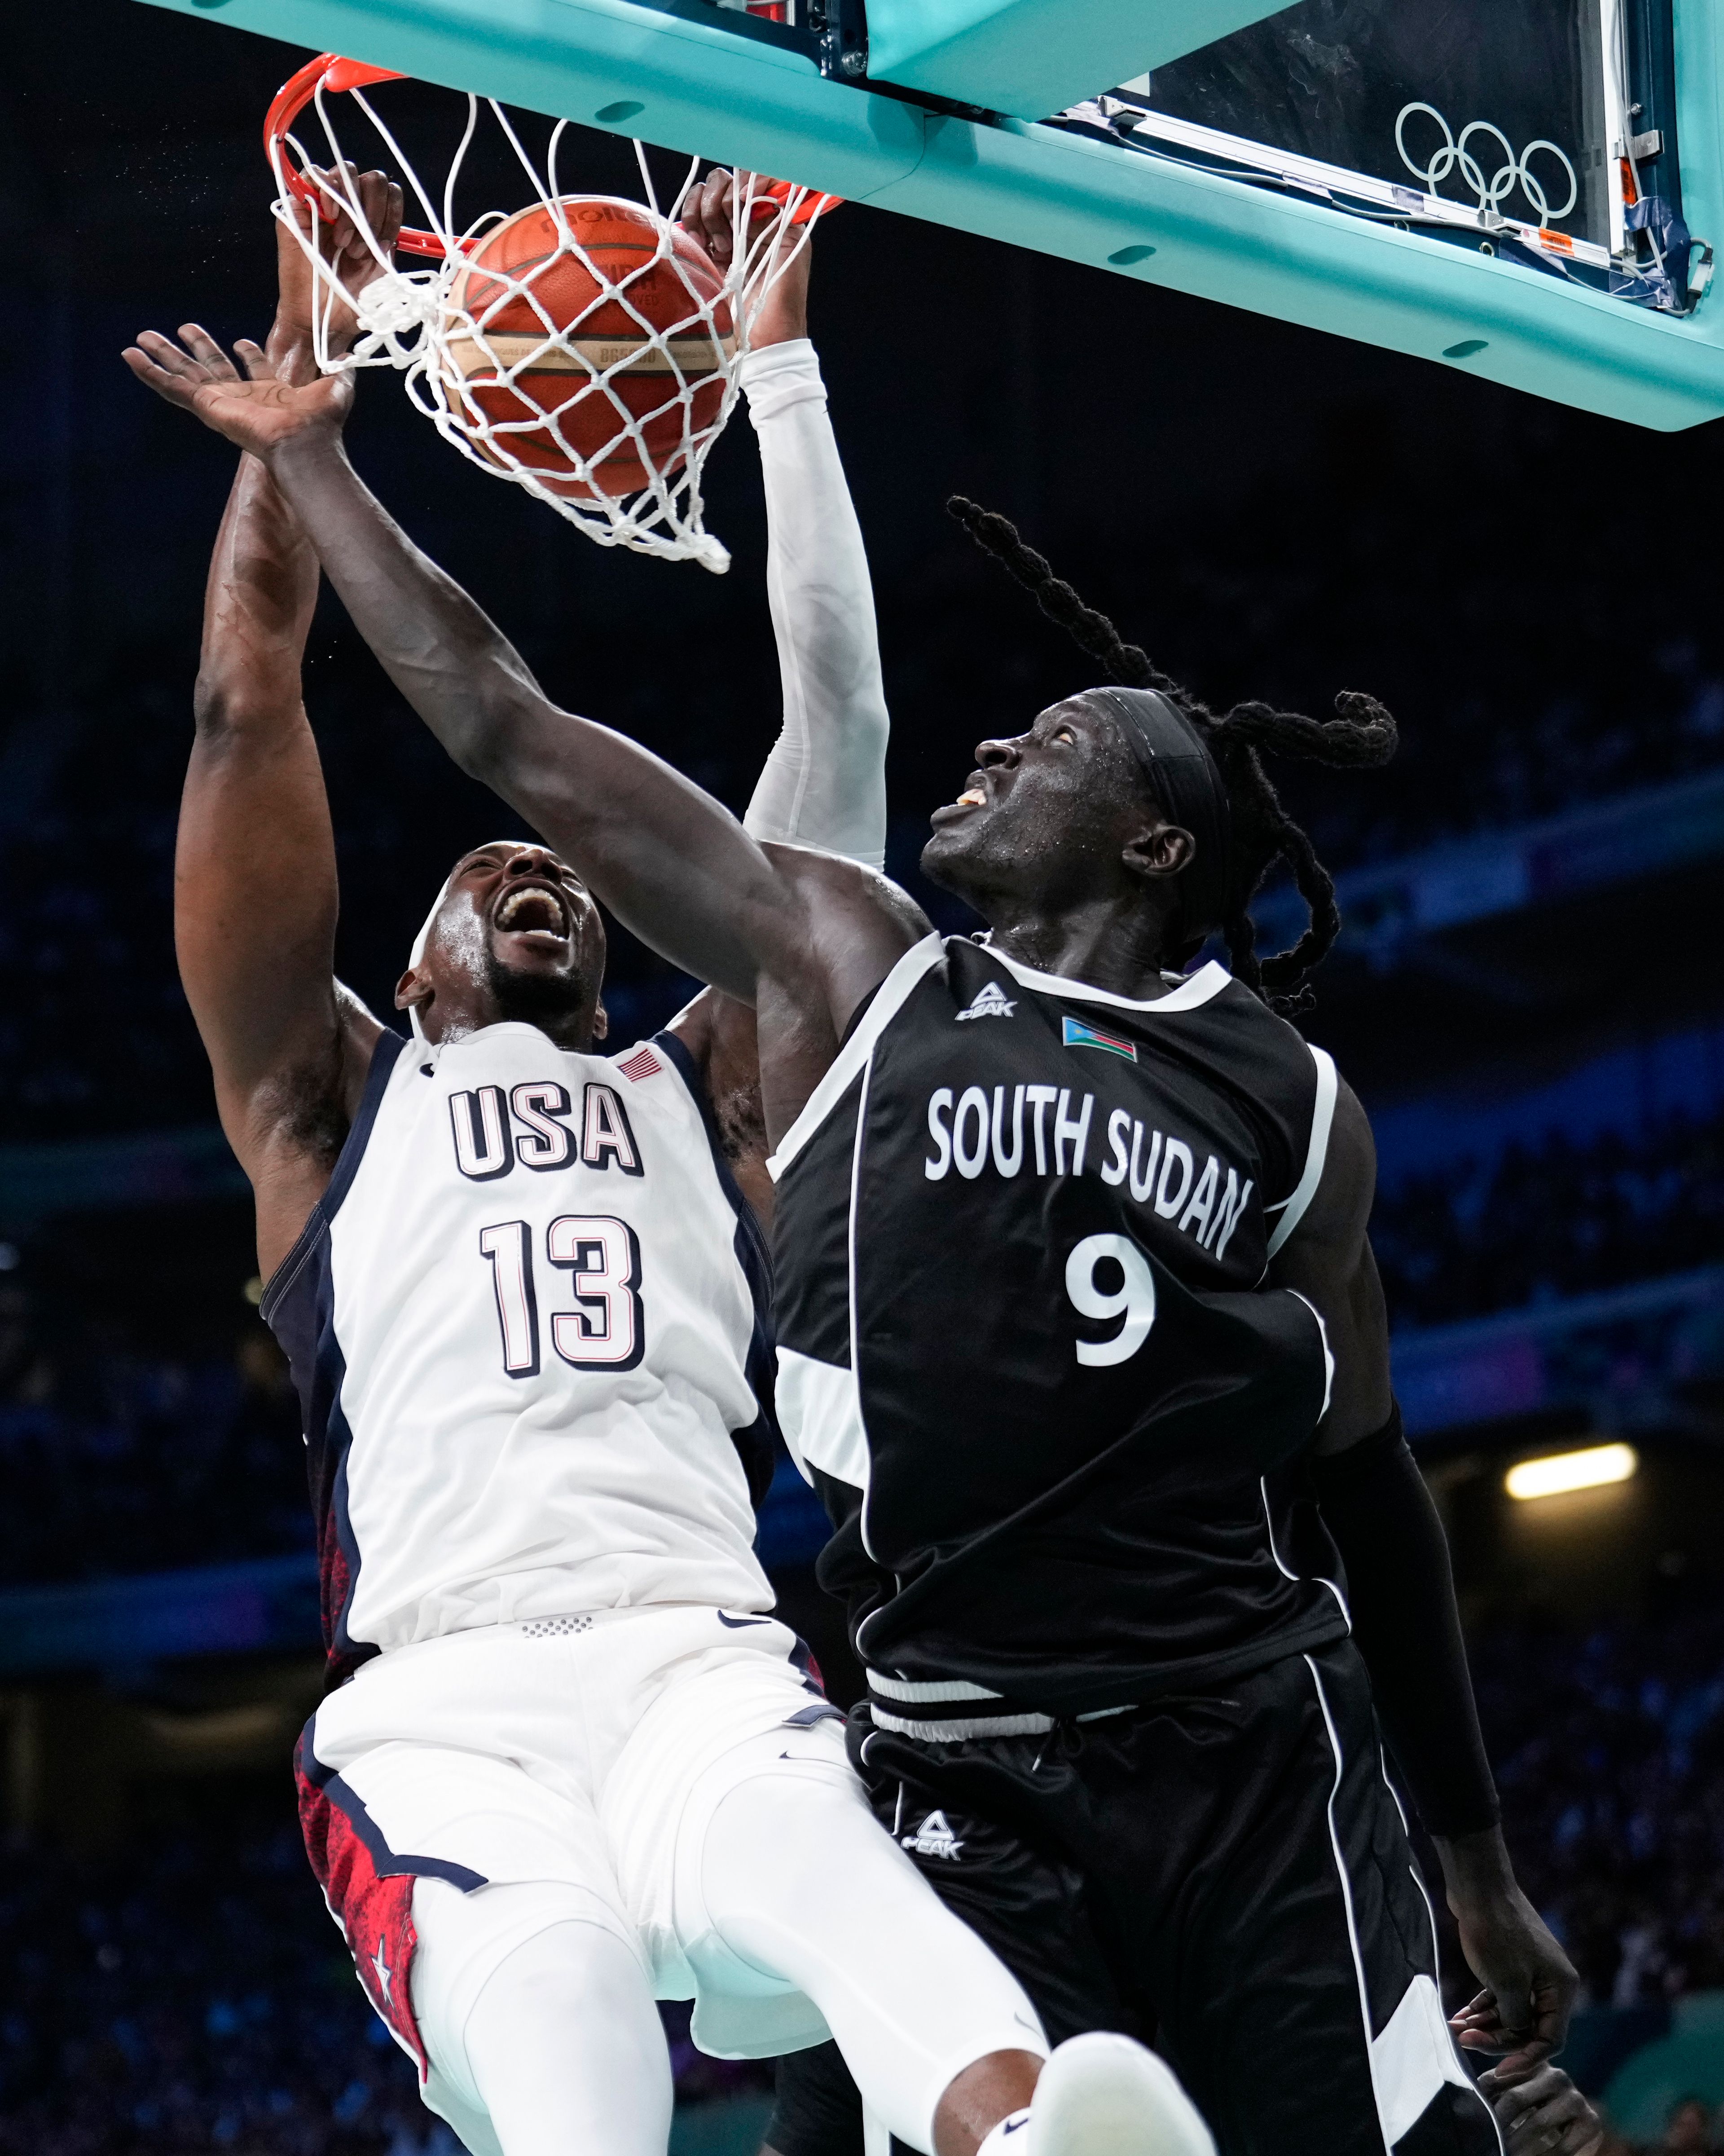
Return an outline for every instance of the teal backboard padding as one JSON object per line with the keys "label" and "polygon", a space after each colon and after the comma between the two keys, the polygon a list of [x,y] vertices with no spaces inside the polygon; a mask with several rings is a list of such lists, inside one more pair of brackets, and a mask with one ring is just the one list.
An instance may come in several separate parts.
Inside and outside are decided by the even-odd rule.
{"label": "teal backboard padding", "polygon": [[1284,0],[870,0],[867,13],[870,77],[1031,120],[1039,118],[1197,50],[1281,10]]}
{"label": "teal backboard padding", "polygon": [[[696,0],[153,0],[150,2],[595,126],[603,109],[627,102],[627,121],[610,131],[826,189],[850,198],[1423,358],[1578,408],[1663,430],[1681,429],[1724,413],[1724,303],[1714,291],[1687,317],[1658,313],[1480,253],[1082,136],[1019,120],[977,123],[824,76],[808,56]],[[1721,242],[1718,44],[1724,0],[1675,0],[1684,206],[1698,239]]]}

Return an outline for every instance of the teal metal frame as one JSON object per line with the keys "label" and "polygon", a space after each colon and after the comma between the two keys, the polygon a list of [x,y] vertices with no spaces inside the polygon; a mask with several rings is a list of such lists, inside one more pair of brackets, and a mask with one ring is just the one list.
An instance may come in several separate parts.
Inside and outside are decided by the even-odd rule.
{"label": "teal metal frame", "polygon": [[967,103],[993,111],[1035,121],[1189,54],[1281,11],[1287,0],[868,0],[869,78]]}
{"label": "teal metal frame", "polygon": [[[1030,121],[976,120],[824,74],[804,50],[702,0],[146,0],[701,157],[746,165],[849,198],[1431,361],[1570,405],[1660,430],[1683,429],[1724,413],[1724,303],[1711,294],[1687,316],[1659,313],[1455,244]],[[1676,74],[1685,216],[1698,239],[1724,242],[1720,103],[1724,0],[1675,0]]]}

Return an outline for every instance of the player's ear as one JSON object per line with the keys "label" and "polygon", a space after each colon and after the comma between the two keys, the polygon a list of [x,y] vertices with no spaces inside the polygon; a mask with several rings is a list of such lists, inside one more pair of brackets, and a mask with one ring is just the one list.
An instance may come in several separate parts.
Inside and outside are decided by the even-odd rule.
{"label": "player's ear", "polygon": [[608,1014],[601,1000],[595,1007],[593,1025],[593,1038],[595,1042],[604,1040],[608,1037],[609,1024]]}
{"label": "player's ear", "polygon": [[398,1009],[424,1009],[434,999],[434,989],[427,977],[417,968],[410,968],[400,977],[394,995],[394,1007]]}
{"label": "player's ear", "polygon": [[1183,828],[1159,819],[1129,839],[1121,853],[1126,868],[1139,876],[1157,879],[1177,875],[1195,859],[1197,844],[1192,834]]}

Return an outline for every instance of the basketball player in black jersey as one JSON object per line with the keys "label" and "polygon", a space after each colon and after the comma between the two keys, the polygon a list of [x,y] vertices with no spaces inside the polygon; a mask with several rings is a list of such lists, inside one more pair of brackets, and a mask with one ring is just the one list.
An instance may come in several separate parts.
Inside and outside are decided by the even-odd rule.
{"label": "basketball player in black jersey", "polygon": [[[526,816],[644,941],[757,1011],[764,1118],[777,1149],[782,1417],[838,1524],[822,1574],[848,1601],[870,1693],[853,1727],[857,1761],[899,1839],[1020,1974],[1049,2025],[1152,2033],[1195,2095],[1227,2156],[1495,2150],[1496,2127],[1455,2058],[1437,2003],[1433,1922],[1383,1764],[1378,1718],[1437,1845],[1465,1953],[1486,1987],[1460,2020],[1464,2045],[1506,2052],[1499,2076],[1530,2078],[1563,2038],[1575,1977],[1512,1878],[1477,1729],[1441,1533],[1393,1406],[1382,1299],[1365,1235],[1374,1179],[1369,1128],[1353,1096],[1257,990],[1294,988],[1337,926],[1326,880],[1261,774],[1260,747],[1370,762],[1392,746],[1393,721],[1363,697],[1324,725],[1249,705],[1213,717],[1020,559],[1127,685],[1079,693],[982,748],[957,802],[937,813],[926,865],[992,924],[989,941],[941,942],[904,892],[851,862],[753,841],[702,791],[625,738],[556,707],[499,632],[390,521],[342,453],[349,381],[295,386],[151,341],[156,386],[267,464],[372,649],[454,757]],[[1296,950],[1259,965],[1244,910],[1270,861],[1286,853],[1317,911]],[[1234,971],[1181,972],[1214,929],[1227,932]]]}

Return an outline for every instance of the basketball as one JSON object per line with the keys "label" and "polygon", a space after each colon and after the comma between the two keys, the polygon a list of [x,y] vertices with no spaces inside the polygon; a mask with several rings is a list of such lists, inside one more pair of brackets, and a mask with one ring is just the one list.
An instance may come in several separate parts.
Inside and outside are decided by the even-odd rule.
{"label": "basketball", "polygon": [[[686,233],[674,227],[667,246],[660,227],[642,209],[618,198],[561,198],[562,221],[542,203],[516,213],[485,235],[453,280],[445,305],[446,386],[500,434],[473,432],[474,445],[493,463],[526,465],[545,487],[567,498],[622,497],[680,468],[688,438],[716,424],[721,407],[731,324],[719,271]],[[586,461],[593,483],[577,473],[570,452]],[[627,431],[629,418],[641,424],[639,439]],[[711,328],[699,310],[711,305]],[[666,336],[655,344],[646,326]]]}

